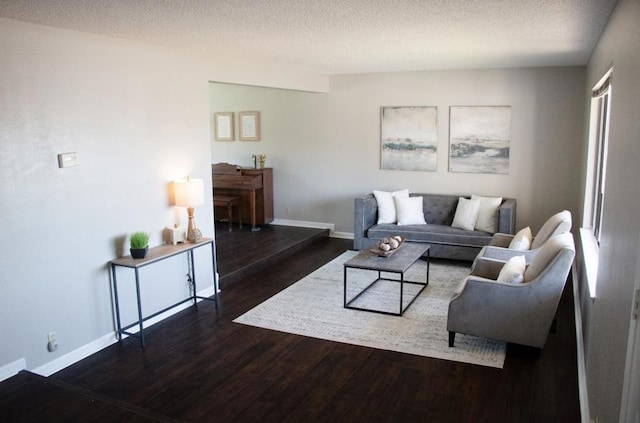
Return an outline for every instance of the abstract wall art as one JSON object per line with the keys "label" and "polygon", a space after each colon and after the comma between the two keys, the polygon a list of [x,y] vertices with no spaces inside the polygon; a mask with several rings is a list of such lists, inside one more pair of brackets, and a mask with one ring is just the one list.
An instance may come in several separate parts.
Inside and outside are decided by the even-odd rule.
{"label": "abstract wall art", "polygon": [[510,139],[511,135],[511,106],[450,106],[450,148],[449,171],[454,172],[498,174],[509,174]]}
{"label": "abstract wall art", "polygon": [[381,168],[387,170],[424,171],[435,171],[437,167],[437,107],[409,106],[411,107],[381,107]]}

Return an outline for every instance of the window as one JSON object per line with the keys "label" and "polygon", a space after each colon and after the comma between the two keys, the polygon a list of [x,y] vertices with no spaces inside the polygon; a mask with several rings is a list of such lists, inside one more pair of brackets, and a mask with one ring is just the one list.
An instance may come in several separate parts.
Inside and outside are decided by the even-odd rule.
{"label": "window", "polygon": [[588,167],[584,209],[585,211],[584,224],[590,228],[595,239],[599,243],[601,239],[602,217],[604,198],[607,156],[611,91],[611,69],[592,90],[589,142],[589,159]]}
{"label": "window", "polygon": [[606,173],[611,96],[612,92],[612,70],[611,68],[592,90],[591,107],[589,126],[589,141],[587,171],[585,185],[585,201],[583,207],[583,226],[580,231],[590,294],[595,299],[599,249],[603,218],[603,210],[605,195],[605,183]]}

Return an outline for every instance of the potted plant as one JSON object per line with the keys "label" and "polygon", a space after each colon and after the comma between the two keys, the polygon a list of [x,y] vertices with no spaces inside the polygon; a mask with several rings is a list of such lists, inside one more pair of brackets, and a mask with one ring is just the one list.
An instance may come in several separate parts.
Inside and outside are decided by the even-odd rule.
{"label": "potted plant", "polygon": [[130,235],[130,251],[132,258],[137,259],[145,257],[148,250],[148,245],[149,235],[144,232],[135,232]]}

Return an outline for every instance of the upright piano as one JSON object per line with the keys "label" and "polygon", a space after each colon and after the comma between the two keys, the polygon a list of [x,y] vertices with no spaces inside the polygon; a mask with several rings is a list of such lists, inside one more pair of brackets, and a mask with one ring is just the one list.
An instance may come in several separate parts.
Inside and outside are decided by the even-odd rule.
{"label": "upright piano", "polygon": [[[227,163],[212,164],[212,182],[214,195],[236,197],[240,198],[240,218],[242,223],[251,224],[252,230],[259,230],[259,226],[269,223],[273,220],[273,168],[243,168],[239,166]],[[227,214],[221,210],[216,210],[215,215],[222,216]]]}

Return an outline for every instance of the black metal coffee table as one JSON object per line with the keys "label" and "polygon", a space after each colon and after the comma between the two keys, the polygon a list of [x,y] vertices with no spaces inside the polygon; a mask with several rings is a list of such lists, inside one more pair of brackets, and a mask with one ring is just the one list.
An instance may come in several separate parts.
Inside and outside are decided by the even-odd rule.
{"label": "black metal coffee table", "polygon": [[[429,253],[430,245],[415,243],[404,243],[391,257],[381,257],[369,251],[362,251],[356,256],[344,263],[344,307],[351,309],[375,312],[389,315],[402,316],[404,312],[415,300],[429,283],[429,267],[430,257]],[[400,287],[399,309],[398,313],[355,306],[351,305],[370,288],[380,281],[389,281],[399,283]],[[351,299],[347,301],[348,271],[350,269],[358,269],[369,270],[378,272],[377,278],[370,283]],[[406,281],[404,277],[405,272],[419,259],[426,254],[427,260],[426,282]],[[413,284],[422,286],[418,292],[404,308],[403,306],[404,284]],[[382,277],[382,272],[393,273],[399,274],[399,279],[391,279]]]}

